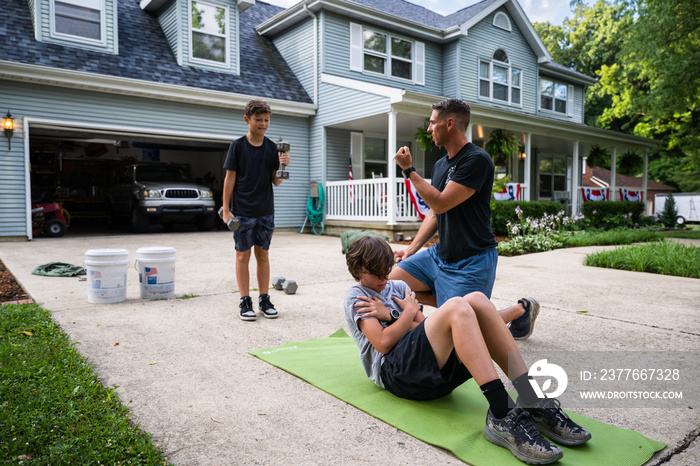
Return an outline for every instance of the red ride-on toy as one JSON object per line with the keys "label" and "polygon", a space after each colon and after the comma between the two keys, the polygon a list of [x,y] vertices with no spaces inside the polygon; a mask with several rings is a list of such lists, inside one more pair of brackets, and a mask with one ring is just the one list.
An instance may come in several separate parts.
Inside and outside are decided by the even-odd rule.
{"label": "red ride-on toy", "polygon": [[61,207],[57,202],[51,203],[34,203],[31,205],[32,209],[32,222],[33,236],[38,236],[45,235],[49,237],[60,237],[64,235],[69,225],[69,216],[68,220]]}

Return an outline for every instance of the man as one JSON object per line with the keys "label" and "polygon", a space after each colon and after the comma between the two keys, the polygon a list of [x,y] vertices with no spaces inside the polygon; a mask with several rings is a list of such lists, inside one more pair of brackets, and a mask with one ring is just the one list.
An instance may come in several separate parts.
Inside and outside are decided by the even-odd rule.
{"label": "man", "polygon": [[[466,131],[470,121],[471,111],[469,104],[459,99],[448,99],[433,105],[428,130],[437,146],[443,146],[448,154],[435,163],[432,175],[432,185],[420,177],[412,165],[412,158],[408,147],[401,147],[394,157],[403,171],[404,177],[410,180],[421,197],[431,209],[414,239],[407,249],[395,252],[396,265],[388,278],[406,282],[425,304],[439,307],[452,297],[461,297],[475,291],[481,291],[490,299],[495,278],[498,258],[495,239],[491,226],[491,213],[490,202],[494,177],[494,163],[487,152],[467,140]],[[511,322],[510,329],[515,339],[526,339],[532,332],[540,306],[534,298],[522,298],[517,304],[499,312],[505,323]],[[418,252],[435,234],[439,235],[439,243],[424,251]]]}

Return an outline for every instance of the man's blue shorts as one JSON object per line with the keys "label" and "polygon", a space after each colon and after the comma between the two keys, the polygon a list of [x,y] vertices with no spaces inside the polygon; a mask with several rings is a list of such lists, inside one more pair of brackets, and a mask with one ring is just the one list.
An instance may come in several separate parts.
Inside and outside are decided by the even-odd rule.
{"label": "man's blue shorts", "polygon": [[249,250],[255,245],[265,250],[269,249],[274,229],[274,215],[258,217],[246,217],[238,216],[240,223],[240,228],[232,233],[235,243],[235,249],[240,252],[244,252]]}
{"label": "man's blue shorts", "polygon": [[431,247],[411,256],[396,265],[428,286],[436,297],[438,307],[452,297],[461,297],[472,292],[478,291],[483,293],[490,298],[495,280],[498,257],[496,249],[491,248],[481,253],[457,262],[449,263],[440,258],[437,253],[437,244]]}
{"label": "man's blue shorts", "polygon": [[454,349],[443,367],[439,367],[436,358],[425,331],[424,320],[414,329],[406,333],[386,356],[382,365],[380,375],[385,388],[394,395],[407,399],[418,400],[427,400],[439,398],[449,394],[456,388],[471,378],[471,374],[458,358]]}

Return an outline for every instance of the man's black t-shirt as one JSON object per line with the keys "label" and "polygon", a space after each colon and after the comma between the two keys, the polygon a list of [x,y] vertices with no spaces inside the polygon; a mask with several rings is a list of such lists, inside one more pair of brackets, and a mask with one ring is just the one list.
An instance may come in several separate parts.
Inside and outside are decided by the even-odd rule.
{"label": "man's black t-shirt", "polygon": [[437,252],[442,259],[448,262],[457,262],[496,246],[496,242],[491,225],[491,211],[490,202],[495,169],[494,164],[487,152],[470,142],[468,143],[451,159],[446,155],[435,163],[432,174],[432,185],[442,192],[450,180],[476,190],[470,198],[446,212],[436,216],[439,236]]}
{"label": "man's black t-shirt", "polygon": [[276,143],[265,136],[261,146],[257,147],[250,144],[245,136],[231,142],[223,169],[236,171],[236,180],[230,205],[233,215],[247,217],[260,217],[274,214],[273,184],[271,180],[272,172],[279,168],[279,159]]}

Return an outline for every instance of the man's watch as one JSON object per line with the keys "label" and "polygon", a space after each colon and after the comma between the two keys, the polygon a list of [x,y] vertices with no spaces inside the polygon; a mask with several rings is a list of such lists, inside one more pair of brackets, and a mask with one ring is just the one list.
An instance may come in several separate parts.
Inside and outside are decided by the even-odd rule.
{"label": "man's watch", "polygon": [[402,171],[403,176],[405,179],[409,179],[411,173],[416,171],[416,168],[413,166],[408,167],[410,168],[404,169]]}
{"label": "man's watch", "polygon": [[400,313],[399,311],[395,309],[391,309],[390,311],[391,319],[392,319],[390,323],[392,323],[396,321],[400,317]]}

